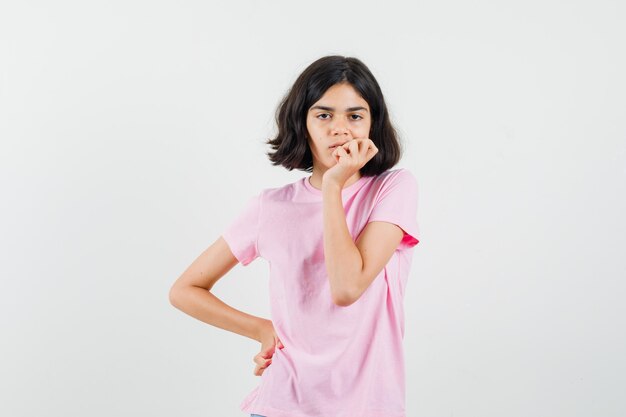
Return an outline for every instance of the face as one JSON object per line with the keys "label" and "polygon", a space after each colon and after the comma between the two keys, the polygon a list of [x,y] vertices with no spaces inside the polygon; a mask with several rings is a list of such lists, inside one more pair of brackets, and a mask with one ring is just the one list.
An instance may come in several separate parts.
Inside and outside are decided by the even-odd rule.
{"label": "face", "polygon": [[314,167],[325,169],[330,168],[336,164],[332,154],[335,144],[342,144],[352,139],[361,138],[368,138],[371,124],[371,118],[369,105],[350,84],[342,83],[334,85],[327,90],[322,97],[309,108],[306,121],[308,133],[308,143],[313,156]]}

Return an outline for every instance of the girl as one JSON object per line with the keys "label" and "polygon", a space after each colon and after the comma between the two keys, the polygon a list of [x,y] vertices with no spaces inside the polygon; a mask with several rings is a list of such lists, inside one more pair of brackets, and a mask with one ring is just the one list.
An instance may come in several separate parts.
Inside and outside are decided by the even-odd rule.
{"label": "girl", "polygon": [[[170,289],[170,301],[178,309],[209,324],[256,340],[262,345],[254,360],[254,374],[262,377],[260,383],[240,404],[241,410],[254,416],[277,417],[405,417],[404,328],[403,298],[414,247],[419,241],[417,218],[417,181],[408,169],[392,169],[401,157],[400,145],[390,120],[380,87],[369,69],[359,59],[340,56],[326,56],[310,64],[297,79],[277,110],[278,135],[267,142],[275,152],[267,154],[274,165],[311,172],[310,176],[277,188],[267,188],[251,198],[218,239],[193,262]],[[239,262],[244,266],[260,256],[270,263],[270,298],[271,320],[256,317],[227,306],[210,291],[215,282]]]}

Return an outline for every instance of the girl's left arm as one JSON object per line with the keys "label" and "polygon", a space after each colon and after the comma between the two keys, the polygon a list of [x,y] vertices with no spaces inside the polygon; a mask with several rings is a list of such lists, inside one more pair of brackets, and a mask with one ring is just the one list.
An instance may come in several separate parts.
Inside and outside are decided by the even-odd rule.
{"label": "girl's left arm", "polygon": [[403,238],[403,230],[395,224],[382,221],[373,221],[368,223],[355,242],[349,232],[345,216],[341,193],[342,187],[337,184],[328,184],[323,187],[324,254],[326,267],[329,278],[332,298],[334,303],[340,306],[348,306],[357,301],[374,279],[388,262]]}

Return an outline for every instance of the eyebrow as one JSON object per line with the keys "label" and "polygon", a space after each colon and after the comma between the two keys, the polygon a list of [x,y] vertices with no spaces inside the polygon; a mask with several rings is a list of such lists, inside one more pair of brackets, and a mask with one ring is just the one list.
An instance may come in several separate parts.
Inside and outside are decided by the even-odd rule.
{"label": "eyebrow", "polygon": [[[323,106],[317,105],[312,107],[311,106],[310,110],[318,109],[330,111],[335,111],[335,108],[326,106]],[[350,107],[345,110],[349,112],[361,110],[369,111],[364,107],[360,106],[356,106],[354,107]]]}

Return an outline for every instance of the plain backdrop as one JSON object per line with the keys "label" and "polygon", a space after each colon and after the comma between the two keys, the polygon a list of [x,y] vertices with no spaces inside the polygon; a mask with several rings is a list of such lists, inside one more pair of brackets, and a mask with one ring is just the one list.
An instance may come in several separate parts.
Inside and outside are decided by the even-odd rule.
{"label": "plain backdrop", "polygon": [[[330,53],[357,57],[367,64],[380,84],[405,148],[400,167],[409,168],[418,180],[421,241],[416,248],[406,294],[407,417],[485,417],[624,416],[626,376],[626,284],[626,55],[626,7],[622,1],[362,1],[356,2],[230,1],[18,1],[0,2],[0,415],[9,417],[156,416],[244,416],[238,404],[258,383],[252,358],[260,350],[259,342],[210,326],[179,311],[168,302],[168,289],[183,271],[217,237],[254,193],[310,175],[270,165],[264,141],[275,132],[274,110],[305,66]],[[268,264],[261,257],[245,268],[239,264],[213,288],[216,295],[235,308],[269,319]]]}

